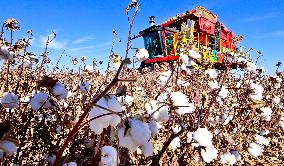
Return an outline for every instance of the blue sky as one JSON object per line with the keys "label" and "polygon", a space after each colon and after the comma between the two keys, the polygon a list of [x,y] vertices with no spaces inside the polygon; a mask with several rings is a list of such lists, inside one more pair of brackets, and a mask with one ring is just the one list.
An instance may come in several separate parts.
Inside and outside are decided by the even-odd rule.
{"label": "blue sky", "polygon": [[[22,29],[18,32],[16,32],[15,37],[24,37],[27,30],[33,29],[34,39],[30,50],[38,54],[43,50],[42,41],[54,30],[57,34],[56,40],[51,45],[49,50],[51,59],[56,62],[61,52],[66,48],[66,54],[79,58],[84,55],[88,57],[87,63],[91,64],[93,58],[106,61],[110,48],[113,37],[112,30],[114,27],[118,33],[118,38],[122,38],[122,43],[116,43],[115,51],[121,55],[124,55],[128,29],[127,17],[123,10],[128,5],[128,0],[63,0],[50,0],[46,1],[42,0],[20,0],[6,1],[2,0],[1,7],[0,21],[3,22],[9,18],[16,18],[20,23]],[[243,45],[247,47],[262,51],[265,56],[261,58],[259,65],[264,67],[270,72],[274,71],[276,62],[280,61],[284,62],[283,50],[284,46],[284,0],[197,0],[140,0],[141,8],[134,25],[133,33],[135,34],[149,26],[148,17],[154,15],[158,24],[179,13],[182,13],[197,6],[203,6],[217,15],[224,24],[236,34],[242,34],[244,37]],[[139,39],[133,42],[133,47],[143,47],[143,40]],[[69,60],[65,56],[61,62],[61,65],[71,65]],[[131,52],[131,57],[135,52]]]}

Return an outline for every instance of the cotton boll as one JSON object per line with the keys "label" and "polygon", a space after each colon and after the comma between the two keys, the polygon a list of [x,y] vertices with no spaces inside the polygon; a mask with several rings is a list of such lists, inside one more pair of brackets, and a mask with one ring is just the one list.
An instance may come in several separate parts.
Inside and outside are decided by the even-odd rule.
{"label": "cotton boll", "polygon": [[150,140],[151,136],[151,132],[147,123],[141,121],[136,119],[129,119],[129,121],[131,128],[130,133],[135,143],[140,146],[146,143]]}
{"label": "cotton boll", "polygon": [[205,128],[198,128],[193,134],[193,139],[198,142],[199,145],[202,146],[208,147],[212,145],[212,140],[213,136],[211,132],[207,130],[209,129]]}
{"label": "cotton boll", "polygon": [[77,163],[75,162],[68,162],[70,163],[66,163],[61,166],[77,166]]}
{"label": "cotton boll", "polygon": [[83,93],[87,93],[88,92],[90,87],[90,83],[88,82],[83,82],[79,87],[81,92]]}
{"label": "cotton boll", "polygon": [[186,66],[188,64],[189,58],[187,54],[185,54],[181,53],[180,56],[180,60],[181,60],[183,65]]}
{"label": "cotton boll", "polygon": [[169,69],[168,71],[161,73],[159,77],[157,82],[160,86],[164,86],[168,80],[171,74],[171,72]]}
{"label": "cotton boll", "polygon": [[161,104],[157,105],[159,103],[155,100],[151,100],[150,102],[145,104],[145,108],[148,113],[149,114],[153,114],[153,116],[152,116],[156,121],[160,122],[164,122],[168,121],[169,117],[168,112],[169,109],[168,106],[162,106]]}
{"label": "cotton boll", "polygon": [[257,134],[255,134],[254,137],[257,143],[261,145],[269,145],[269,140],[264,137]]}
{"label": "cotton boll", "polygon": [[212,146],[208,146],[210,147],[206,147],[204,151],[204,149],[201,149],[201,156],[203,160],[207,163],[209,163],[215,159],[217,158],[218,151],[217,150],[217,149]]}
{"label": "cotton boll", "polygon": [[154,151],[154,146],[153,145],[150,141],[146,143],[142,146],[143,155],[146,157],[152,156]]}
{"label": "cotton boll", "polygon": [[188,132],[187,135],[187,143],[191,143],[193,138],[193,132]]}
{"label": "cotton boll", "polygon": [[249,98],[253,101],[257,101],[262,99],[262,94],[264,90],[264,88],[260,85],[252,83],[250,83],[250,89],[253,90],[253,93],[249,94]]}
{"label": "cotton boll", "polygon": [[219,117],[219,122],[223,124],[223,125],[227,125],[230,121],[230,117],[224,114]]}
{"label": "cotton boll", "polygon": [[117,166],[117,151],[114,147],[110,146],[105,146],[103,147],[102,147],[101,151],[102,155],[101,157],[101,161],[104,166]]}
{"label": "cotton boll", "polygon": [[52,91],[55,96],[60,100],[61,100],[67,97],[68,96],[68,92],[65,88],[65,87],[62,83],[58,82],[57,82],[55,86],[53,87]]}
{"label": "cotton boll", "polygon": [[233,150],[232,152],[231,150],[231,154],[233,154],[238,162],[239,161],[241,160],[241,156],[239,152],[235,150]]}
{"label": "cotton boll", "polygon": [[13,142],[4,140],[0,142],[0,150],[4,151],[6,155],[6,156],[10,156],[15,154],[17,152],[17,148],[15,144]]}
{"label": "cotton boll", "polygon": [[279,120],[278,124],[284,131],[284,117],[281,117],[280,122]]}
{"label": "cotton boll", "polygon": [[216,79],[218,76],[218,71],[215,69],[209,69],[205,71],[205,75],[206,74],[210,77],[208,78]]}
{"label": "cotton boll", "polygon": [[223,99],[226,98],[229,92],[228,89],[223,86],[222,86],[221,90],[218,95],[219,97]]}
{"label": "cotton boll", "polygon": [[138,49],[135,56],[139,61],[143,61],[149,58],[149,54],[147,50],[144,48],[140,49]]}
{"label": "cotton boll", "polygon": [[263,151],[261,147],[262,146],[260,146],[256,143],[250,143],[248,149],[248,151],[251,156],[255,158],[261,155],[262,151]]}
{"label": "cotton boll", "polygon": [[[112,118],[112,116],[110,115],[106,115],[99,118],[95,119],[91,121],[90,122],[90,129],[97,134],[101,134],[104,128],[108,127],[109,123]],[[90,112],[89,115],[89,119],[91,119],[99,116],[105,114],[109,113],[109,112],[103,109],[99,108],[95,106],[94,106]],[[107,98],[102,98],[95,104],[106,108],[108,108]]]}
{"label": "cotton boll", "polygon": [[5,60],[12,61],[14,57],[15,54],[14,53],[9,51],[9,47],[5,46],[1,46],[0,49],[0,59]]}
{"label": "cotton boll", "polygon": [[46,154],[44,157],[46,161],[52,164],[54,163],[56,159],[56,155],[53,154],[49,155],[51,154]]}
{"label": "cotton boll", "polygon": [[180,147],[181,146],[180,139],[181,138],[177,137],[173,139],[170,144],[171,148],[175,150],[176,149]]}
{"label": "cotton boll", "polygon": [[130,106],[133,104],[134,100],[134,98],[132,96],[126,95],[124,99],[126,104]]}
{"label": "cotton boll", "polygon": [[7,108],[13,109],[18,107],[18,97],[13,93],[9,92],[7,93],[8,92],[4,93],[4,94],[1,100],[1,104]]}
{"label": "cotton boll", "polygon": [[262,130],[258,133],[262,136],[266,135],[270,133],[269,130],[265,129],[266,130]]}
{"label": "cotton boll", "polygon": [[229,152],[227,152],[221,155],[221,160],[222,164],[227,164],[232,165],[236,163],[237,161],[235,156]]}
{"label": "cotton boll", "polygon": [[209,81],[208,86],[209,84],[209,90],[211,91],[215,90],[219,88],[218,82],[215,80],[213,81]]}
{"label": "cotton boll", "polygon": [[271,116],[272,112],[271,108],[267,107],[260,108],[261,112],[262,110],[261,117],[264,118],[264,120],[269,121],[271,120]]}
{"label": "cotton boll", "polygon": [[249,72],[256,72],[257,67],[255,63],[253,62],[251,62],[247,61],[246,64],[245,70],[247,70]]}
{"label": "cotton boll", "polygon": [[188,100],[187,96],[181,92],[172,92],[171,94],[171,98],[173,102],[173,105],[177,107],[179,107],[175,109],[176,113],[180,114],[178,115],[183,115],[187,113],[192,113],[194,110],[194,105],[193,103],[189,103]]}
{"label": "cotton boll", "polygon": [[158,134],[159,130],[162,126],[157,122],[153,120],[152,120],[148,123],[149,127],[150,131],[151,131],[151,135],[153,136],[157,134]]}
{"label": "cotton boll", "polygon": [[188,56],[191,58],[198,60],[201,59],[201,55],[197,52],[193,50],[189,50],[188,52]]}
{"label": "cotton boll", "polygon": [[278,104],[280,103],[281,99],[279,96],[275,96],[273,99],[273,103]]}
{"label": "cotton boll", "polygon": [[[118,130],[119,146],[121,146],[129,149],[130,153],[131,152],[137,151],[135,150],[140,146],[136,144],[130,134],[129,136],[127,133],[124,136],[125,130],[125,128],[119,128]],[[128,129],[131,130],[133,129]]]}
{"label": "cotton boll", "polygon": [[31,106],[33,110],[37,110],[41,108],[41,107],[44,108],[51,108],[52,106],[52,105],[49,100],[48,98],[48,94],[43,92],[39,92],[33,96],[30,101]]}

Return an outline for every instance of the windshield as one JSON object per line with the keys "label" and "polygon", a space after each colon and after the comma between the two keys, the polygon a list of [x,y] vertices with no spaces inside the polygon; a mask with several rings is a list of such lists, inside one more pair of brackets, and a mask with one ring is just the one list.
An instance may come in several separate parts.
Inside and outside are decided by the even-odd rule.
{"label": "windshield", "polygon": [[150,58],[163,56],[162,46],[161,45],[159,32],[155,31],[157,32],[153,32],[143,36],[144,40],[145,48],[148,50]]}

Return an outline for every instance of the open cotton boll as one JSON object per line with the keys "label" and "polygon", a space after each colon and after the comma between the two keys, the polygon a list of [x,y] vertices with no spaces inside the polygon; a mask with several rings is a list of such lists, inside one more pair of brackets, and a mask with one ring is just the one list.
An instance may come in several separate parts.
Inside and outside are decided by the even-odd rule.
{"label": "open cotton boll", "polygon": [[17,152],[17,148],[15,144],[13,142],[4,140],[0,142],[0,150],[4,151],[6,155],[6,156],[10,156],[15,154]]}
{"label": "open cotton boll", "polygon": [[229,152],[227,152],[221,155],[221,160],[222,164],[227,164],[232,165],[236,163],[237,161],[235,156]]}
{"label": "open cotton boll", "polygon": [[88,92],[90,87],[90,83],[88,82],[83,82],[79,87],[81,92],[83,93],[87,93]]}
{"label": "open cotton boll", "polygon": [[231,150],[231,154],[233,154],[238,162],[239,161],[241,160],[241,156],[239,152],[235,150],[233,150],[232,152]]}
{"label": "open cotton boll", "polygon": [[223,124],[223,125],[227,125],[230,121],[230,117],[225,114],[221,115],[219,118],[219,122]]}
{"label": "open cotton boll", "polygon": [[171,96],[172,103],[173,101],[173,106],[179,107],[175,109],[176,113],[180,114],[178,115],[183,115],[187,113],[192,113],[194,110],[194,105],[193,103],[189,103],[187,96],[181,92],[172,92],[170,98]]}
{"label": "open cotton boll", "polygon": [[56,159],[56,155],[52,154],[46,154],[44,157],[46,161],[52,164],[54,163]]}
{"label": "open cotton boll", "polygon": [[249,72],[256,72],[257,67],[255,63],[253,62],[251,62],[247,61],[246,64],[245,70]]}
{"label": "open cotton boll", "polygon": [[[133,139],[132,136],[127,133],[124,136],[125,130],[125,128],[119,128],[118,130],[119,146],[123,147],[128,148],[130,152],[132,152],[136,151],[136,149],[140,146],[136,144]],[[131,130],[130,128],[129,130]]]}
{"label": "open cotton boll", "polygon": [[213,81],[209,81],[208,86],[209,84],[209,90],[211,91],[215,90],[219,88],[218,82],[215,80]]}
{"label": "open cotton boll", "polygon": [[153,145],[150,141],[146,143],[142,146],[143,155],[146,157],[152,156],[154,151],[154,146]]}
{"label": "open cotton boll", "polygon": [[177,137],[173,139],[170,144],[171,148],[175,150],[176,149],[180,147],[181,146],[180,139],[181,138]]}
{"label": "open cotton boll", "polygon": [[218,151],[217,150],[217,149],[212,146],[208,146],[210,147],[206,147],[205,149],[201,149],[201,156],[203,160],[207,163],[209,163],[213,161],[213,160],[217,158]]}
{"label": "open cotton boll", "polygon": [[263,85],[256,84],[251,82],[250,85],[250,89],[254,92],[250,94],[249,95],[250,100],[255,101],[261,100],[262,98],[262,94],[264,90],[265,89],[261,86]]}
{"label": "open cotton boll", "polygon": [[201,55],[197,52],[193,50],[189,50],[188,52],[188,56],[191,58],[198,60],[201,59]]}
{"label": "open cotton boll", "polygon": [[62,83],[58,82],[57,82],[55,86],[53,87],[52,92],[56,97],[57,98],[60,100],[66,98],[68,96],[68,92],[65,88],[65,87]]}
{"label": "open cotton boll", "polygon": [[187,143],[191,143],[193,138],[193,132],[188,132],[187,135]]}
{"label": "open cotton boll", "polygon": [[275,96],[273,99],[273,103],[278,104],[280,103],[281,99],[279,96]]}
{"label": "open cotton boll", "polygon": [[18,97],[13,93],[9,92],[7,93],[8,92],[4,93],[4,94],[0,102],[1,102],[1,104],[7,108],[13,109],[18,107]]}
{"label": "open cotton boll", "polygon": [[265,129],[266,130],[262,130],[258,133],[262,136],[266,135],[270,133],[269,130]]}
{"label": "open cotton boll", "polygon": [[168,80],[171,75],[171,71],[169,69],[168,71],[161,73],[160,74],[160,75],[157,82],[160,86],[164,86]]}
{"label": "open cotton boll", "polygon": [[9,47],[5,46],[1,46],[0,49],[0,59],[5,60],[12,61],[14,57],[14,53],[9,51]]}
{"label": "open cotton boll", "polygon": [[135,143],[140,146],[143,145],[149,141],[151,137],[151,132],[148,124],[137,119],[129,119],[129,121],[131,128],[130,133]]}
{"label": "open cotton boll", "polygon": [[153,136],[157,134],[158,134],[160,128],[162,127],[161,124],[160,124],[157,122],[153,120],[152,120],[148,123],[149,127],[150,131],[151,131],[151,135]]}
{"label": "open cotton boll", "polygon": [[269,121],[271,120],[271,116],[272,112],[271,108],[267,107],[260,108],[261,112],[262,110],[261,116],[264,120]]}
{"label": "open cotton boll", "polygon": [[227,88],[223,86],[222,86],[221,90],[218,95],[219,97],[223,99],[227,97],[229,92]]}
{"label": "open cotton boll", "polygon": [[264,137],[257,134],[255,134],[254,137],[256,142],[261,145],[269,145],[269,140]]}
{"label": "open cotton boll", "polygon": [[218,71],[215,69],[208,69],[205,71],[205,75],[206,74],[210,77],[208,78],[216,79],[218,76]]}
{"label": "open cotton boll", "polygon": [[168,106],[157,105],[158,102],[155,100],[151,100],[150,102],[145,104],[145,108],[148,113],[149,114],[153,114],[152,116],[156,121],[160,122],[164,122],[168,121],[169,117],[168,112],[169,109]]}
{"label": "open cotton boll", "polygon": [[212,133],[210,131],[209,132],[207,128],[198,128],[193,134],[193,139],[200,145],[198,146],[203,146],[208,147],[212,145],[212,141],[213,137]]}
{"label": "open cotton boll", "polygon": [[77,166],[77,163],[75,162],[68,162],[70,163],[66,163],[61,166]]}
{"label": "open cotton boll", "polygon": [[253,157],[255,158],[261,155],[262,151],[263,151],[261,146],[260,146],[256,143],[250,143],[248,149],[249,154]]}
{"label": "open cotton boll", "polygon": [[114,147],[110,146],[105,146],[103,148],[102,146],[101,152],[102,154],[101,159],[101,163],[105,166],[117,166],[117,151]]}
{"label": "open cotton boll", "polygon": [[30,103],[33,110],[37,110],[41,108],[49,108],[53,107],[53,106],[49,100],[48,98],[48,94],[44,92],[39,92],[37,93],[31,98]]}
{"label": "open cotton boll", "polygon": [[134,100],[134,98],[132,96],[126,95],[124,99],[126,104],[130,106],[133,104]]}
{"label": "open cotton boll", "polygon": [[[95,119],[91,121],[90,122],[90,126],[91,130],[95,132],[95,134],[101,134],[104,128],[106,128],[110,125],[114,127],[118,125],[119,124],[121,120],[119,116],[115,114],[109,114],[111,115],[106,115]],[[115,96],[110,96],[106,97],[103,97],[95,104],[111,110],[115,112],[121,112],[121,107],[120,103],[116,100]],[[110,113],[110,112],[104,109],[94,106],[91,111],[90,110],[89,117],[90,119],[106,114]]]}
{"label": "open cotton boll", "polygon": [[138,49],[135,56],[139,61],[143,61],[149,58],[149,54],[147,50],[144,48],[140,49]]}
{"label": "open cotton boll", "polygon": [[280,127],[284,130],[284,117],[281,117],[280,121],[278,123]]}
{"label": "open cotton boll", "polygon": [[187,54],[181,53],[180,56],[180,60],[181,60],[183,65],[186,66],[188,64],[189,58]]}

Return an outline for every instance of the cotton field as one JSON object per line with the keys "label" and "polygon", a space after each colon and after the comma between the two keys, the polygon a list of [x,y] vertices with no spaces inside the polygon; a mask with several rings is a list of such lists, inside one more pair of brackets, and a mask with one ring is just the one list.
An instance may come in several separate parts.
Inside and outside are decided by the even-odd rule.
{"label": "cotton field", "polygon": [[[84,63],[88,57],[82,57],[81,61],[73,58],[69,60],[75,67],[78,62],[86,66],[77,71],[63,71],[55,67],[49,70],[45,67],[51,64],[48,54],[48,44],[52,42],[52,38],[48,39],[45,50],[39,56],[27,51],[32,35],[29,31],[24,39],[13,39],[13,34],[20,30],[19,23],[16,19],[8,19],[4,24],[0,38],[0,58],[2,63],[0,77],[1,81],[0,100],[0,165],[61,165],[65,166],[88,165],[104,165],[108,166],[127,165],[230,165],[259,165],[266,164],[279,165],[284,162],[284,115],[283,98],[284,90],[283,83],[284,73],[277,68],[282,64],[277,64],[275,74],[269,75],[254,62],[244,59],[238,59],[238,69],[232,69],[228,60],[223,70],[214,69],[208,62],[201,63],[198,69],[194,68],[195,62],[201,60],[202,56],[197,50],[191,49],[182,54],[173,64],[163,63],[154,65],[154,67],[136,68],[131,63],[133,57],[139,61],[143,61],[150,56],[145,48],[137,49],[135,56],[128,53],[124,56],[117,55],[111,50],[108,69],[103,72],[96,70]],[[138,11],[138,6],[132,2],[126,10]],[[3,38],[6,33],[12,38]],[[130,39],[127,44],[127,49],[130,49]]]}

